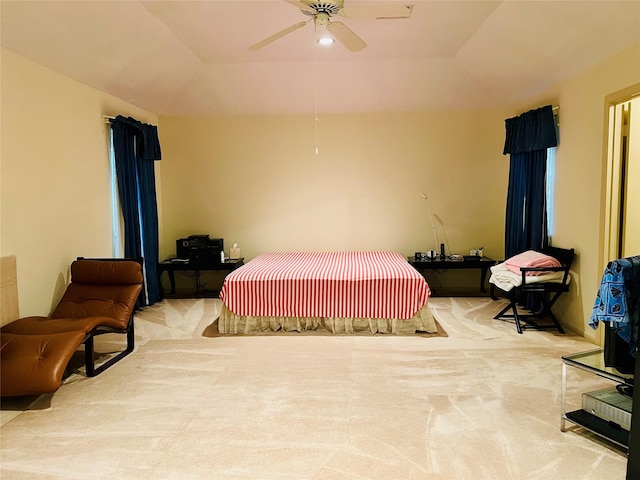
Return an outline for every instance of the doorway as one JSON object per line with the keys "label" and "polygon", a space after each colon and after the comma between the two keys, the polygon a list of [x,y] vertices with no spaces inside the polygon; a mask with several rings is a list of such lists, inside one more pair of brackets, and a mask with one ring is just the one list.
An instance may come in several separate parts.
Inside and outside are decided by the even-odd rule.
{"label": "doorway", "polygon": [[604,264],[611,260],[640,255],[640,83],[631,88],[612,96],[608,101],[606,200],[605,221]]}

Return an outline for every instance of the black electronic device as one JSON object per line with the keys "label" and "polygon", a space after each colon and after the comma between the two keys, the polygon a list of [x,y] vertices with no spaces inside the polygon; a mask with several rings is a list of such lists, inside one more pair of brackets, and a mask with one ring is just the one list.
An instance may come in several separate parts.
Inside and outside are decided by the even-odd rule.
{"label": "black electronic device", "polygon": [[176,240],[176,257],[180,259],[186,259],[194,263],[222,263],[221,254],[224,250],[224,240],[221,238],[209,238],[209,235],[192,235],[186,238]]}
{"label": "black electronic device", "polygon": [[634,374],[636,357],[630,350],[630,344],[621,338],[608,321],[605,325],[603,353],[604,353],[605,366],[616,368],[620,372],[624,374]]}
{"label": "black electronic device", "polygon": [[178,239],[176,242],[176,257],[180,259],[188,259],[189,255],[189,248],[190,244],[188,239],[186,238],[182,238],[184,239]]}
{"label": "black electronic device", "polygon": [[202,248],[206,247],[209,241],[209,235],[203,234],[199,234],[201,235],[191,235],[188,237],[189,243],[189,247],[192,248]]}

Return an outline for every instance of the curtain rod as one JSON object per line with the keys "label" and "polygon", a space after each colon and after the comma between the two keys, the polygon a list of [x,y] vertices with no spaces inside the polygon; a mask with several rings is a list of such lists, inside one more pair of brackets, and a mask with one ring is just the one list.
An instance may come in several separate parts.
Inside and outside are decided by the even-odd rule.
{"label": "curtain rod", "polygon": [[[115,117],[107,115],[102,115],[102,117],[105,122],[109,122],[111,120],[115,119]],[[558,112],[560,107],[558,106],[553,106],[552,109],[553,113],[557,113]]]}
{"label": "curtain rod", "polygon": [[103,114],[101,117],[105,123],[110,123],[110,121],[115,119],[117,118],[113,116],[105,115]]}

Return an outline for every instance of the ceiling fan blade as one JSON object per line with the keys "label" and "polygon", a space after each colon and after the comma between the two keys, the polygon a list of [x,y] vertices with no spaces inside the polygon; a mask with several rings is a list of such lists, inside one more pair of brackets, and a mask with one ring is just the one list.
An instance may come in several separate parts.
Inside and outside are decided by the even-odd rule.
{"label": "ceiling fan blade", "polygon": [[413,5],[391,4],[381,5],[344,7],[339,11],[339,15],[346,18],[361,19],[385,19],[408,18],[411,16]]}
{"label": "ceiling fan blade", "polygon": [[300,1],[296,0],[283,0],[286,2],[292,5],[301,10],[309,13],[313,15],[315,15],[317,12],[306,4]]}
{"label": "ceiling fan blade", "polygon": [[266,46],[282,37],[299,29],[304,27],[310,20],[304,22],[300,22],[272,35],[253,45],[248,48],[251,52],[252,51],[258,50]]}
{"label": "ceiling fan blade", "polygon": [[367,45],[359,36],[343,23],[335,21],[328,24],[326,28],[331,34],[349,50],[353,52],[364,49]]}

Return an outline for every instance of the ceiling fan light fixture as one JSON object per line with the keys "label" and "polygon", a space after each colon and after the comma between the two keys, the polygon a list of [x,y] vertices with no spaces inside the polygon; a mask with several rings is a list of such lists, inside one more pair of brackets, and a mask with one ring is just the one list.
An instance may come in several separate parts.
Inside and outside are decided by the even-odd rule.
{"label": "ceiling fan light fixture", "polygon": [[333,44],[335,40],[332,34],[328,31],[327,27],[330,23],[329,22],[329,15],[325,13],[321,13],[316,16],[314,24],[315,28],[316,41],[319,45],[324,46],[328,46]]}
{"label": "ceiling fan light fixture", "polygon": [[[339,16],[345,18],[368,19],[405,19],[411,16],[413,5],[405,5],[398,2],[382,5],[378,2],[374,5],[363,6],[357,5],[344,7],[345,0],[283,0],[298,9],[306,16],[310,18],[306,21],[295,24],[280,31],[249,47],[250,51],[258,50],[295,31],[302,28],[313,20],[316,33],[315,41],[322,45],[331,45],[336,41],[352,52],[357,52],[367,47],[367,43],[361,38],[347,25],[339,21],[330,21],[332,17]],[[324,30],[329,32],[330,39],[325,39]]]}
{"label": "ceiling fan light fixture", "polygon": [[335,40],[330,36],[326,35],[328,36],[322,36],[317,39],[317,43],[322,46],[328,46],[333,44]]}

